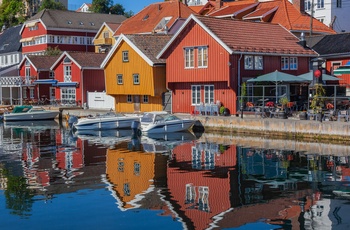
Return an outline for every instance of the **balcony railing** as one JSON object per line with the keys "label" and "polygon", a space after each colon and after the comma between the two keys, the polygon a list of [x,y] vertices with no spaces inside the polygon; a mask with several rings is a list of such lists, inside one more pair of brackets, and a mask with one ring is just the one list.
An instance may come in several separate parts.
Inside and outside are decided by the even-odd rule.
{"label": "balcony railing", "polygon": [[16,87],[32,85],[35,78],[34,76],[28,76],[24,77],[18,76],[3,76],[5,77],[1,77],[0,80],[1,87]]}
{"label": "balcony railing", "polygon": [[98,38],[100,39],[96,39],[94,42],[95,45],[112,45],[112,38]]}

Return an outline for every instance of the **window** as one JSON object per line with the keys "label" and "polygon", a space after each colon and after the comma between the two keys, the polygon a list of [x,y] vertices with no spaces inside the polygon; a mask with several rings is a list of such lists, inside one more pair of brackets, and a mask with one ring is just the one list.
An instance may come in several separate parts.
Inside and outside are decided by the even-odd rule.
{"label": "window", "polygon": [[133,74],[133,81],[134,85],[139,85],[140,83],[139,74]]}
{"label": "window", "polygon": [[306,11],[310,11],[311,9],[311,0],[305,0],[304,5],[305,12]]}
{"label": "window", "polygon": [[123,51],[122,54],[122,58],[123,62],[129,62],[129,58],[128,51]]}
{"label": "window", "polygon": [[139,176],[140,174],[140,163],[138,162],[134,162],[134,175],[135,175]]}
{"label": "window", "polygon": [[70,82],[72,81],[71,70],[71,66],[69,65],[65,65],[64,68],[64,82]]}
{"label": "window", "polygon": [[204,88],[204,100],[205,104],[209,104],[213,102],[214,102],[214,85],[205,85]]}
{"label": "window", "polygon": [[30,98],[33,99],[34,97],[34,88],[29,88]]}
{"label": "window", "polygon": [[289,68],[289,58],[287,57],[282,57],[281,60],[281,69],[284,70],[288,70]]}
{"label": "window", "polygon": [[334,70],[338,69],[341,65],[341,62],[333,62],[332,64],[331,73],[334,74]]}
{"label": "window", "polygon": [[117,74],[117,83],[118,85],[122,85],[123,83],[123,75],[121,74]]}
{"label": "window", "polygon": [[317,0],[317,9],[324,8],[324,0]]}
{"label": "window", "polygon": [[25,98],[26,100],[27,96],[27,92],[26,88],[24,88],[23,93],[23,98]]}
{"label": "window", "polygon": [[262,70],[263,68],[263,57],[261,56],[254,56],[254,69],[258,70]]}
{"label": "window", "polygon": [[192,48],[186,48],[185,51],[185,68],[194,68],[194,49]]}
{"label": "window", "polygon": [[298,68],[298,61],[297,57],[281,57],[281,70],[297,70]]}
{"label": "window", "polygon": [[208,51],[207,47],[199,47],[198,50],[198,67],[207,67],[208,65],[208,57],[207,53]]}
{"label": "window", "polygon": [[192,84],[191,89],[192,105],[198,105],[200,104],[201,92],[200,93],[201,86],[199,85],[193,85]]}
{"label": "window", "polygon": [[55,72],[54,71],[50,71],[49,76],[49,78],[54,79],[55,77]]}
{"label": "window", "polygon": [[103,38],[109,38],[109,32],[108,31],[104,31],[103,34]]}
{"label": "window", "polygon": [[132,95],[127,95],[127,101],[128,103],[132,103],[133,102],[132,97]]}
{"label": "window", "polygon": [[253,68],[253,56],[249,55],[245,55],[244,58],[244,65],[246,70],[252,70]]}
{"label": "window", "polygon": [[64,103],[75,102],[76,100],[76,88],[66,87],[62,88],[61,89],[61,101]]}
{"label": "window", "polygon": [[30,76],[30,67],[25,67],[25,75],[26,77]]}
{"label": "window", "polygon": [[144,95],[143,98],[143,103],[148,103],[149,102],[149,98],[148,95]]}
{"label": "window", "polygon": [[293,70],[297,70],[297,66],[298,68],[297,63],[297,58],[295,57],[291,57],[290,60],[290,69]]}
{"label": "window", "polygon": [[336,3],[336,7],[338,8],[342,8],[342,0],[337,0]]}
{"label": "window", "polygon": [[118,161],[118,171],[120,172],[124,172],[124,162],[120,161]]}

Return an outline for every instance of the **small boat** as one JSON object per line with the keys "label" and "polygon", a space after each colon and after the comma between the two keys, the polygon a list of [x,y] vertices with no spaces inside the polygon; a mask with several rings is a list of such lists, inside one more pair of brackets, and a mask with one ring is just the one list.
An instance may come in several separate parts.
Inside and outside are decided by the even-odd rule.
{"label": "small boat", "polygon": [[36,107],[28,105],[22,105],[20,106],[16,106],[11,113],[5,113],[3,116],[3,120],[6,121],[25,121],[44,120],[54,120],[59,113],[59,111],[49,110],[47,110],[42,107]]}
{"label": "small boat", "polygon": [[90,116],[78,119],[77,122],[73,123],[72,125],[74,130],[99,130],[114,129],[131,128],[131,125],[133,121],[135,121],[139,120],[139,116],[131,116],[133,115],[127,116],[125,115],[112,112],[108,112],[110,113],[102,114],[103,115]]}
{"label": "small boat", "polygon": [[159,112],[148,112],[143,115],[140,119],[140,126],[141,132],[150,133],[166,133],[184,131],[190,129],[196,121],[197,120],[189,119],[182,119],[172,114],[163,111]]}

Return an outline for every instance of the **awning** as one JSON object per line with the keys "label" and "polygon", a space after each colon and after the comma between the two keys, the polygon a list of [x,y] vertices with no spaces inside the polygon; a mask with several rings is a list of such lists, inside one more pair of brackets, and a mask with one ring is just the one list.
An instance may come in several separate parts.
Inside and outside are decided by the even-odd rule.
{"label": "awning", "polygon": [[35,25],[39,22],[36,21],[34,22],[30,22],[25,24],[25,27],[32,27],[37,26]]}
{"label": "awning", "polygon": [[51,79],[38,79],[40,80],[36,80],[35,79],[34,84],[51,84],[53,85],[57,83],[57,80]]}
{"label": "awning", "polygon": [[339,67],[335,70],[333,72],[334,75],[349,74],[350,74],[350,65],[348,66],[341,66]]}
{"label": "awning", "polygon": [[[322,80],[325,81],[338,81],[342,79],[326,74],[323,73],[322,76]],[[310,72],[300,75],[296,76],[302,78],[308,81],[313,81],[313,73],[314,75],[313,71],[310,71]]]}
{"label": "awning", "polygon": [[30,37],[28,38],[24,38],[20,39],[20,42],[26,42],[34,40],[34,37]]}
{"label": "awning", "polygon": [[77,82],[57,82],[55,86],[58,87],[77,87],[79,83]]}

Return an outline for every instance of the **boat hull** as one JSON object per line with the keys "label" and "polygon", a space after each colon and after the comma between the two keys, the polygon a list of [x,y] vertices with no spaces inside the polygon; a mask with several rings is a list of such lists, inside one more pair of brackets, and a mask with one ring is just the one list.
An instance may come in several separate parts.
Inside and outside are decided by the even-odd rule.
{"label": "boat hull", "polygon": [[138,120],[138,118],[130,117],[109,117],[107,118],[83,118],[78,120],[78,122],[73,124],[73,128],[77,130],[99,130],[118,129],[131,128],[131,125],[133,121]]}
{"label": "boat hull", "polygon": [[14,113],[4,114],[3,119],[5,121],[24,121],[43,120],[54,120],[57,116],[60,113],[57,111],[39,111],[41,112],[36,112],[18,113]]}
{"label": "boat hull", "polygon": [[148,123],[141,123],[141,131],[147,133],[167,133],[184,131],[189,130],[195,122],[194,120],[182,120],[181,121],[177,121],[173,122],[171,121],[169,122],[152,124]]}

